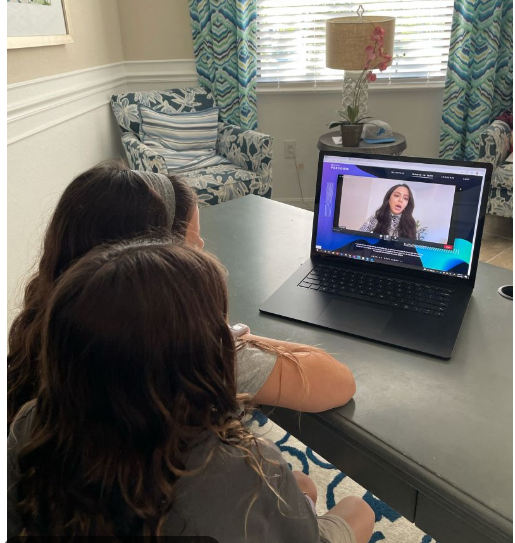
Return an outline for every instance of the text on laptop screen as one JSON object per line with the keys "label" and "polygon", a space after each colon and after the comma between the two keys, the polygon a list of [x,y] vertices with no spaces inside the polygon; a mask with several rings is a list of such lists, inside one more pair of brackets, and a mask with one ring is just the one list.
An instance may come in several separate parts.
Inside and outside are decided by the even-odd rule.
{"label": "text on laptop screen", "polygon": [[430,164],[363,158],[330,156],[326,155],[323,160],[315,251],[349,258],[469,278],[486,169],[455,165]]}

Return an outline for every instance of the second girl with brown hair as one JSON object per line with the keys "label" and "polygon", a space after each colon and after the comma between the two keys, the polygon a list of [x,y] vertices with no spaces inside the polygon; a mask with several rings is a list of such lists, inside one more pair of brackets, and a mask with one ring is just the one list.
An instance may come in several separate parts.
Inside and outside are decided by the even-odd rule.
{"label": "second girl with brown hair", "polygon": [[144,240],[95,248],[64,272],[47,300],[41,321],[40,384],[37,399],[25,405],[14,420],[8,441],[8,536],[211,536],[221,543],[367,543],[373,531],[374,513],[362,499],[348,496],[322,517],[317,517],[275,445],[251,434],[238,418],[244,397],[237,395],[235,362],[238,348],[228,327],[228,298],[222,265],[207,252],[162,240]]}

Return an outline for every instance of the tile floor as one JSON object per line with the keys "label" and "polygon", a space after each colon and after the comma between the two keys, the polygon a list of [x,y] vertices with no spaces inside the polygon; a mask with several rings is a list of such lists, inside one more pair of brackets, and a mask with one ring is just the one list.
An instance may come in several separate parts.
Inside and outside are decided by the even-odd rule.
{"label": "tile floor", "polygon": [[513,270],[513,219],[495,216],[491,215],[487,215],[483,234],[482,245],[480,253],[480,260],[487,263],[508,269]]}
{"label": "tile floor", "polygon": [[[482,245],[480,253],[480,261],[508,269],[513,270],[513,219],[495,216],[491,215],[487,215],[483,234]],[[306,203],[297,205],[299,207],[313,211],[313,203]]]}

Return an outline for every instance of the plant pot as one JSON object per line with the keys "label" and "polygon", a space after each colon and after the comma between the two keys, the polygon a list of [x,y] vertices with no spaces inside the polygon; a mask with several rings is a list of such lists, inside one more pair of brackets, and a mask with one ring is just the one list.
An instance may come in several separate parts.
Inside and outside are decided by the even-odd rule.
{"label": "plant pot", "polygon": [[342,140],[342,147],[358,147],[360,142],[363,128],[363,124],[348,124],[344,125],[340,125]]}

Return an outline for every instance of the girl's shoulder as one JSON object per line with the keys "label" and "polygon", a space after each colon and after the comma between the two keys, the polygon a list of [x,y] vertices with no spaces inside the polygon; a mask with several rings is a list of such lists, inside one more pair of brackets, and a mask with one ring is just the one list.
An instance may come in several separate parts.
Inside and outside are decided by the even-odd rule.
{"label": "girl's shoulder", "polygon": [[280,542],[294,541],[304,543],[318,541],[318,525],[315,515],[300,489],[288,465],[274,443],[262,438],[252,439],[251,443],[224,443],[211,436],[200,445],[205,449],[202,455],[196,458],[208,459],[205,468],[191,476],[182,477],[177,486],[175,506],[166,522],[166,535],[204,533],[222,541],[241,540],[247,533],[249,543],[266,540]]}

